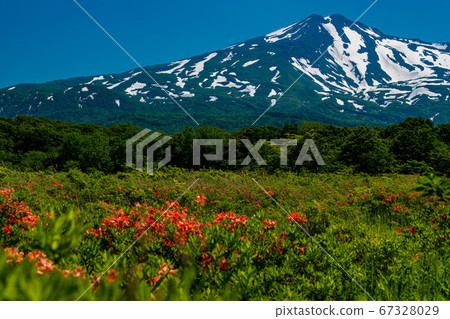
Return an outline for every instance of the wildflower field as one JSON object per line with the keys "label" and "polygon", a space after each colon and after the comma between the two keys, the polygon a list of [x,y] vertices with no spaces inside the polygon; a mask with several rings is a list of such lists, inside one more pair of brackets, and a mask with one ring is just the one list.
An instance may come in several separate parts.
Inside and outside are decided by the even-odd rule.
{"label": "wildflower field", "polygon": [[450,300],[450,262],[448,197],[445,193],[445,180],[430,179],[417,189],[419,176],[405,175],[370,176],[366,175],[326,174],[297,175],[289,172],[269,175],[255,172],[189,171],[176,168],[167,168],[151,177],[139,172],[109,174],[99,173],[86,174],[76,170],[60,173],[20,172],[0,167],[0,300],[372,300]]}

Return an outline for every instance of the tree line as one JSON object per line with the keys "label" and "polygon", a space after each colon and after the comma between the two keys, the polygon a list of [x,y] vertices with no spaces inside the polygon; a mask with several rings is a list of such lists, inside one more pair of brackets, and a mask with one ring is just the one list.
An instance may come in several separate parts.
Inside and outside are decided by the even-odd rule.
{"label": "tree line", "polygon": [[[280,128],[272,126],[252,127],[230,132],[213,126],[187,127],[181,132],[170,134],[171,140],[166,144],[171,146],[172,154],[170,165],[191,169],[206,168],[228,170],[253,170],[262,169],[272,173],[278,170],[290,170],[300,172],[361,172],[371,174],[393,173],[410,174],[416,173],[423,174],[433,172],[444,175],[450,175],[450,123],[435,126],[430,119],[420,118],[407,118],[403,123],[382,127],[359,126],[355,127],[342,127],[314,122],[304,122],[286,125]],[[141,131],[138,126],[126,124],[114,125],[110,127],[71,123],[27,116],[18,116],[14,119],[0,118],[0,165],[21,170],[49,170],[63,171],[76,168],[86,172],[99,171],[106,173],[115,173],[130,170],[126,165],[126,141]],[[199,167],[192,164],[193,143],[193,139],[224,139],[224,161],[203,161]],[[315,162],[307,162],[301,166],[296,166],[295,161],[302,147],[303,142],[308,139],[313,139],[326,165],[320,166]],[[240,165],[243,159],[249,155],[247,147],[241,141],[245,139],[253,143],[263,139],[267,140],[258,151],[268,164],[262,167],[254,161],[245,166]],[[288,147],[288,166],[280,166],[280,147],[269,143],[270,139],[294,139],[298,141],[297,145]],[[226,155],[229,139],[236,139],[236,151],[237,165],[230,165]],[[211,146],[207,146],[202,153],[215,153]],[[164,157],[164,148],[160,148],[156,157]]]}

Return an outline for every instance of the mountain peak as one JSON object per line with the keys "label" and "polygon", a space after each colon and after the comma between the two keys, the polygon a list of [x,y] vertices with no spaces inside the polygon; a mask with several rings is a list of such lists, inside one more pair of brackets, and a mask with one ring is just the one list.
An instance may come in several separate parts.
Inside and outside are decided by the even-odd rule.
{"label": "mountain peak", "polygon": [[332,14],[328,16],[324,16],[326,17],[316,14],[312,14],[302,21],[299,23],[309,21],[321,23],[322,22],[325,20],[333,20],[334,22],[338,22],[353,23],[353,22],[344,16],[340,14]]}
{"label": "mountain peak", "polygon": [[344,16],[340,14],[333,14],[325,18],[330,18],[334,20],[351,21]]}
{"label": "mountain peak", "polygon": [[[270,104],[286,114],[296,111],[299,117],[326,120],[332,119],[337,123],[359,123],[386,124],[411,115],[428,117],[444,124],[450,117],[450,44],[434,44],[385,35],[380,31],[360,23],[355,24],[340,14],[334,14],[325,17],[314,14],[307,18],[263,36],[233,45],[224,49],[162,65],[146,67],[149,72],[155,75],[161,85],[154,84],[145,73],[138,69],[120,74],[109,74],[58,81],[37,86],[19,85],[0,90],[0,116],[14,117],[18,114],[45,116],[55,118],[55,114],[62,114],[58,119],[71,118],[77,113],[82,118],[97,119],[104,115],[104,105],[110,105],[111,116],[108,121],[113,121],[127,112],[131,114],[149,114],[160,110],[164,115],[173,99],[204,113],[201,107],[207,105],[208,111],[211,120],[218,119],[217,114],[229,113],[241,117],[242,112],[251,112],[261,105]],[[290,98],[277,101],[297,77],[298,83],[290,93]]]}
{"label": "mountain peak", "polygon": [[316,19],[323,19],[324,17],[320,15],[316,14],[313,14],[309,16],[305,19],[303,21],[307,20]]}

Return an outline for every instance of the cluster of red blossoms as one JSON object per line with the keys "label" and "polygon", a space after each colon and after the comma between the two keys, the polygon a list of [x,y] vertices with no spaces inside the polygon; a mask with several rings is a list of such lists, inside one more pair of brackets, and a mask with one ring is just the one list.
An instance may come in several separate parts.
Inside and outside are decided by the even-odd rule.
{"label": "cluster of red blossoms", "polygon": [[153,277],[151,280],[153,284],[154,285],[168,277],[170,275],[176,274],[179,271],[173,269],[173,265],[168,266],[166,263],[164,263],[160,265],[160,269],[158,272],[157,276]]}
{"label": "cluster of red blossoms", "polygon": [[[26,258],[31,262],[35,262],[37,270],[37,274],[42,275],[47,273],[51,273],[57,270],[57,265],[54,265],[53,261],[47,258],[46,254],[38,250],[30,251],[25,257],[24,252],[21,252],[16,248],[9,247],[4,249],[6,260],[9,263],[15,263],[19,264]],[[80,266],[76,270],[61,270],[62,275],[66,277],[72,275],[77,278],[80,277],[85,278],[85,270],[84,272]]]}
{"label": "cluster of red blossoms", "polygon": [[[408,229],[405,231],[409,231],[413,234],[416,234],[417,233],[411,225],[407,228]],[[402,232],[403,234],[404,230],[401,228],[399,227],[395,230],[398,232]]]}
{"label": "cluster of red blossoms", "polygon": [[231,231],[235,231],[238,227],[239,225],[243,225],[241,226],[245,228],[248,217],[244,215],[236,215],[230,212],[225,213],[223,212],[217,214],[213,221],[214,226],[215,225],[220,225],[226,228]]}
{"label": "cluster of red blossoms", "polygon": [[227,260],[223,255],[222,258],[222,259],[219,264],[219,269],[224,272],[227,272],[229,270],[229,266]]}
{"label": "cluster of red blossoms", "polygon": [[275,228],[277,223],[276,222],[276,221],[264,219],[263,223],[262,223],[264,227],[264,231],[268,231],[270,229]]}
{"label": "cluster of red blossoms", "polygon": [[[138,238],[147,232],[152,236],[160,239],[167,245],[185,244],[187,242],[189,235],[196,235],[203,239],[204,237],[201,231],[202,227],[211,225],[204,225],[198,222],[194,216],[187,215],[187,207],[181,208],[178,202],[167,202],[168,209],[157,209],[146,204],[139,204],[138,202],[128,214],[122,209],[117,209],[105,203],[99,203],[108,209],[111,216],[104,219],[101,226],[96,229],[89,229],[87,232],[95,236],[109,240],[113,239],[110,229],[114,229],[120,232],[127,230],[135,231],[135,237]],[[240,226],[245,227],[248,217],[244,215],[237,215],[230,212],[217,213],[212,223],[214,225],[220,225],[230,231],[234,231]],[[167,225],[175,226],[175,232],[169,232]]]}
{"label": "cluster of red blossoms", "polygon": [[204,207],[206,204],[206,199],[207,199],[205,195],[203,194],[197,194],[195,197],[194,201],[198,204],[200,204],[200,206]]}
{"label": "cluster of red blossoms", "polygon": [[27,230],[34,227],[37,223],[39,216],[33,214],[30,208],[22,202],[12,200],[12,193],[14,193],[14,188],[5,188],[7,189],[0,190],[0,194],[4,196],[5,198],[3,202],[0,202],[0,212],[2,216],[6,216],[6,225],[2,228],[2,232],[6,235],[11,235],[12,233],[11,228],[16,225],[17,225],[24,230]]}
{"label": "cluster of red blossoms", "polygon": [[[135,231],[135,237],[138,238],[148,231],[152,234],[159,237],[166,245],[175,245],[179,243],[185,244],[188,239],[189,234],[198,235],[202,236],[200,230],[202,224],[197,222],[194,216],[187,216],[187,207],[180,208],[178,202],[167,202],[168,209],[157,209],[146,204],[135,204],[134,208],[127,214],[121,209],[117,210],[113,207],[111,211],[112,216],[104,219],[102,225],[98,228],[94,230],[90,229],[87,232],[101,238],[110,239],[111,237],[109,229],[113,228],[121,232],[121,231],[130,229]],[[174,225],[176,229],[172,236],[166,236],[170,234],[167,228],[169,224]]]}
{"label": "cluster of red blossoms", "polygon": [[[218,264],[219,271],[220,270],[224,272],[228,272],[234,265],[233,263],[224,256],[220,256],[221,260]],[[204,254],[201,256],[202,260],[201,262],[203,266],[202,269],[205,271],[210,269],[210,265],[212,264],[213,260],[210,254]],[[241,258],[240,257],[239,252],[235,249],[234,254],[235,254],[237,259]]]}
{"label": "cluster of red blossoms", "polygon": [[300,214],[296,212],[292,212],[289,216],[291,221],[296,224],[299,223],[297,224],[303,225],[307,223],[307,218],[305,215],[304,217],[300,216]]}
{"label": "cluster of red blossoms", "polygon": [[[443,211],[440,216],[441,220],[443,220],[447,217],[446,216]],[[434,218],[432,221],[434,225],[435,224],[438,223],[438,220]]]}

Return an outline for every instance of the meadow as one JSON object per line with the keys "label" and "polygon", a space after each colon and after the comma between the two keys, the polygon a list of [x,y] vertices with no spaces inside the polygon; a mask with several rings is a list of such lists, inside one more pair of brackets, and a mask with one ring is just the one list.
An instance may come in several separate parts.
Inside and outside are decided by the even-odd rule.
{"label": "meadow", "polygon": [[[87,174],[74,170],[65,173],[19,172],[3,168],[0,172],[0,220],[2,253],[0,259],[0,300],[74,300],[81,296],[80,300],[372,300],[448,300],[450,283],[448,273],[450,266],[447,197],[438,190],[440,183],[434,180],[424,193],[416,192],[418,176],[402,175],[385,176],[313,174],[301,176],[286,172],[278,174],[236,173],[213,171],[190,172],[186,170],[169,168],[152,177],[137,172],[106,175],[101,173]],[[198,180],[184,195],[179,197],[197,178]],[[324,251],[328,252],[342,267],[344,271]],[[252,179],[263,187],[264,192]]]}
{"label": "meadow", "polygon": [[[415,175],[311,174],[244,172],[235,173],[210,170],[192,172],[172,167],[157,172],[155,176],[134,172],[110,175],[97,172],[88,174],[75,170],[67,172],[20,172],[0,167],[0,248],[0,300],[372,300],[450,300],[450,262],[447,181],[436,178],[423,179]],[[329,255],[333,257],[345,271],[340,268]]]}

